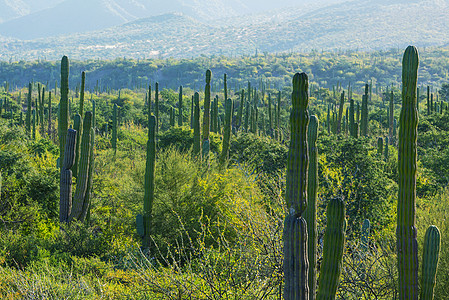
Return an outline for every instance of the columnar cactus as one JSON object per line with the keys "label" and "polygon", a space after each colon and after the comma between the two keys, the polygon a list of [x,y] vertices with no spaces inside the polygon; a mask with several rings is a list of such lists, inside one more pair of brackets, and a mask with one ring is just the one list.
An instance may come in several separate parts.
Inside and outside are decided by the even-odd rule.
{"label": "columnar cactus", "polygon": [[366,137],[368,132],[368,88],[369,88],[367,83],[365,86],[365,93],[362,97],[361,119],[361,124],[360,133],[361,135]]}
{"label": "columnar cactus", "polygon": [[87,214],[88,208],[88,203],[86,202],[86,198],[87,188],[89,180],[89,173],[90,159],[92,143],[91,135],[92,121],[92,112],[85,112],[83,123],[83,131],[81,144],[80,157],[79,161],[77,183],[73,201],[73,205],[71,213],[69,218],[72,220],[77,219],[83,222]]}
{"label": "columnar cactus", "polygon": [[25,122],[26,124],[26,131],[28,136],[30,137],[31,135],[31,127],[32,101],[32,83],[29,83],[28,93],[27,98],[27,109]]}
{"label": "columnar cactus", "polygon": [[379,157],[381,157],[383,153],[383,138],[381,137],[379,137],[377,143],[377,153]]}
{"label": "columnar cactus", "polygon": [[72,168],[72,173],[73,177],[77,178],[77,174],[79,161],[80,151],[80,147],[82,132],[82,120],[81,115],[77,113],[74,117],[74,123],[73,128],[76,130],[77,134],[75,152],[75,160],[74,165]]}
{"label": "columnar cactus", "polygon": [[201,153],[201,143],[200,122],[200,115],[199,98],[199,94],[196,92],[194,95],[194,108],[193,127],[194,131],[193,154],[194,157],[199,157]]}
{"label": "columnar cactus", "polygon": [[349,116],[349,128],[350,136],[355,137],[355,108],[354,99],[350,99]]}
{"label": "columnar cactus", "polygon": [[202,157],[207,160],[208,160],[209,154],[209,142],[210,120],[210,93],[211,71],[207,69],[206,74],[205,96],[204,102],[204,106],[203,127],[203,133],[202,137],[203,143],[203,148]]}
{"label": "columnar cactus", "polygon": [[147,147],[147,154],[145,174],[145,182],[144,205],[143,226],[144,230],[143,235],[143,247],[145,248],[150,246],[151,221],[153,204],[154,200],[154,186],[155,170],[156,148],[156,142],[155,138],[156,132],[155,128],[156,126],[156,119],[154,116],[150,116],[149,123],[149,127]]}
{"label": "columnar cactus", "polygon": [[51,121],[52,116],[52,112],[51,97],[52,94],[50,90],[49,94],[48,105],[48,123],[47,134],[49,138],[51,138],[52,128],[52,119]]}
{"label": "columnar cactus", "polygon": [[117,123],[118,108],[117,104],[114,104],[113,108],[112,125],[112,139],[111,141],[112,147],[114,150],[115,153],[117,149],[117,133],[118,121]]}
{"label": "columnar cactus", "polygon": [[242,125],[243,110],[245,103],[245,91],[243,88],[241,91],[241,95],[238,113],[237,115],[237,119],[238,129],[241,131],[243,123]]}
{"label": "columnar cactus", "polygon": [[389,139],[390,143],[393,143],[393,136],[394,118],[394,101],[393,103],[394,98],[393,89],[391,92],[389,104]]}
{"label": "columnar cactus", "polygon": [[271,94],[268,94],[268,110],[269,126],[269,132],[268,130],[270,137],[272,134],[273,127],[272,114],[272,107]]}
{"label": "columnar cactus", "polygon": [[34,108],[32,111],[32,139],[35,140],[36,140],[36,111]]}
{"label": "columnar cactus", "polygon": [[301,216],[307,205],[307,186],[308,160],[307,137],[307,129],[309,121],[308,108],[308,76],[304,73],[296,73],[293,78],[292,107],[290,118],[291,136],[288,154],[286,190],[285,197],[289,213],[286,217],[284,225],[284,299],[309,299],[308,278],[307,239],[307,226],[305,221]]}
{"label": "columnar cactus", "polygon": [[250,103],[248,100],[246,103],[245,113],[244,128],[245,133],[246,132],[248,132],[249,128],[250,116],[251,108]]}
{"label": "columnar cactus", "polygon": [[226,102],[228,98],[227,87],[227,75],[225,72],[224,77],[224,96],[225,102]]}
{"label": "columnar cactus", "polygon": [[170,108],[169,112],[170,116],[170,127],[174,127],[175,125],[175,111],[173,107],[171,105]]}
{"label": "columnar cactus", "polygon": [[415,210],[416,188],[417,166],[417,135],[418,115],[416,107],[416,97],[417,75],[419,60],[417,49],[413,46],[409,46],[405,51],[402,63],[402,107],[400,115],[398,163],[399,179],[399,188],[397,212],[397,253],[399,276],[399,299],[408,300],[418,299],[418,246],[416,238],[417,234],[415,223]]}
{"label": "columnar cactus", "polygon": [[192,95],[191,99],[191,103],[190,118],[190,129],[193,129],[194,127],[193,123],[194,111],[194,96]]}
{"label": "columnar cactus", "polygon": [[344,101],[345,97],[344,94],[344,90],[341,94],[339,108],[337,124],[337,134],[340,134],[341,132],[341,126],[343,113],[344,105]]}
{"label": "columnar cactus", "polygon": [[389,139],[390,138],[386,137],[385,145],[384,156],[384,160],[387,161],[388,161],[389,155]]}
{"label": "columnar cactus", "polygon": [[276,112],[277,116],[276,127],[277,136],[276,140],[281,139],[280,126],[280,115],[281,97],[281,91],[278,91],[277,104],[277,108]]}
{"label": "columnar cactus", "polygon": [[345,205],[342,199],[338,198],[335,198],[330,200],[327,206],[327,224],[324,239],[323,257],[320,272],[319,283],[316,300],[322,300],[335,299],[343,262],[342,262],[345,239],[345,229],[346,225],[345,216]]}
{"label": "columnar cactus", "polygon": [[71,169],[74,163],[75,159],[76,131],[72,129],[68,129],[66,140],[64,161],[61,163],[60,190],[60,203],[59,218],[60,222],[68,222],[71,211],[72,203],[72,173]]}
{"label": "columnar cactus", "polygon": [[423,250],[423,258],[422,260],[423,264],[422,268],[421,289],[421,300],[434,300],[434,289],[436,282],[436,276],[439,257],[440,245],[440,234],[439,229],[435,226],[429,226],[425,234]]}
{"label": "columnar cactus", "polygon": [[182,116],[183,114],[182,92],[182,86],[179,87],[179,92],[178,109],[178,126],[180,126],[180,128],[183,124]]}
{"label": "columnar cactus", "polygon": [[45,87],[43,87],[42,90],[42,95],[40,103],[39,120],[40,118],[40,133],[43,138],[45,130],[44,123],[44,107],[45,91]]}
{"label": "columnar cactus", "polygon": [[224,167],[226,163],[229,155],[230,141],[232,126],[233,105],[233,101],[231,99],[227,99],[225,103],[225,121],[223,135],[223,145],[221,154],[220,159],[220,165]]}
{"label": "columnar cactus", "polygon": [[85,87],[85,83],[86,75],[84,71],[83,71],[81,75],[81,85],[80,94],[79,113],[81,117],[83,117],[84,111],[84,105]]}
{"label": "columnar cactus", "polygon": [[69,88],[68,77],[69,79],[69,62],[67,56],[63,56],[61,63],[61,83],[60,94],[61,94],[59,106],[58,125],[59,144],[60,150],[60,162],[64,161],[64,154],[65,144],[67,136],[68,125],[69,105],[69,100],[68,96]]}
{"label": "columnar cactus", "polygon": [[310,300],[314,300],[316,292],[316,273],[317,251],[317,224],[316,220],[317,214],[317,201],[318,179],[318,155],[317,144],[316,146],[319,124],[318,119],[315,115],[311,115],[308,127],[308,150],[309,160],[307,190],[308,203],[304,213],[304,218],[307,224],[308,242],[308,251],[309,271],[308,275],[309,297]]}
{"label": "columnar cactus", "polygon": [[154,107],[156,122],[156,134],[158,133],[159,123],[159,85],[157,81],[155,84],[155,107]]}
{"label": "columnar cactus", "polygon": [[365,219],[362,225],[361,234],[361,249],[365,252],[369,249],[369,245],[370,227],[370,221],[367,219]]}

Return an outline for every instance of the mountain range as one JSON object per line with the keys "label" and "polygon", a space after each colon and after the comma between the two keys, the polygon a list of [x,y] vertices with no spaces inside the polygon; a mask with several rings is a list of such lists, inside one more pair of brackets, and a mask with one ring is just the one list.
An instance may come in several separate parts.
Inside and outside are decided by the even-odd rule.
{"label": "mountain range", "polygon": [[[86,27],[78,26],[78,30],[71,33],[69,28],[63,29],[68,33],[62,34],[53,33],[50,37],[22,40],[15,38],[0,38],[0,60],[37,58],[58,59],[63,53],[77,59],[129,57],[142,58],[156,57],[165,58],[169,57],[186,58],[202,55],[230,55],[253,54],[257,51],[262,52],[272,52],[357,49],[364,50],[402,48],[410,44],[422,47],[447,45],[449,40],[449,0],[373,0],[358,0],[339,2],[334,1],[318,4],[306,4],[270,11],[241,15],[242,10],[223,9],[226,13],[215,15],[210,13],[201,18],[194,11],[195,6],[201,0],[171,0],[191,7],[192,13],[186,9],[181,13],[169,13],[148,17],[140,17],[138,8],[133,11],[128,5],[125,12],[116,7],[105,10],[104,2],[119,4],[119,1],[77,0],[78,5],[82,7],[81,3],[98,3],[97,11],[108,11],[110,23],[101,25],[102,29],[91,31]],[[235,0],[209,1],[210,12],[220,12],[219,6],[225,4],[235,8],[244,7],[243,1]],[[85,12],[81,9],[70,16],[79,15],[78,21],[95,19],[95,14],[91,11]],[[52,8],[40,11],[40,14],[50,12],[76,1],[66,0]],[[0,33],[4,33],[5,26],[13,23],[10,21],[0,24]],[[69,17],[60,14],[62,28],[65,19],[68,24]],[[143,3],[136,0],[119,0],[124,2]],[[204,6],[202,12],[208,11]],[[120,24],[108,26],[116,22]],[[23,18],[16,18],[16,22]]]}

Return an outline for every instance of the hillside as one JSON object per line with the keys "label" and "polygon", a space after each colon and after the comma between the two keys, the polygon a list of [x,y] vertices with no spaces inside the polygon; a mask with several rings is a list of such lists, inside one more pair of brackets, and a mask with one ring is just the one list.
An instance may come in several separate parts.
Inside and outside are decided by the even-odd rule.
{"label": "hillside", "polygon": [[[164,1],[146,0],[52,0],[38,9],[29,3],[18,1],[8,1],[2,0],[0,4],[0,24],[0,33],[14,38],[25,40],[55,36],[63,34],[78,33],[105,29],[112,26],[116,26],[139,19],[170,13],[181,13],[199,20],[207,22],[236,16],[289,7],[296,5],[305,5],[311,1],[305,0],[300,1],[284,0],[274,2],[267,0],[262,1],[246,0],[217,0],[213,1],[197,0],[170,0]],[[342,0],[320,0],[313,4],[321,6],[336,2],[342,2]]]}
{"label": "hillside", "polygon": [[[185,14],[167,14],[141,19],[99,31],[26,41],[17,41],[0,44],[0,59],[8,60],[12,57],[19,59],[35,59],[39,57],[52,60],[57,59],[64,53],[75,59],[130,57],[137,58],[159,57],[189,58],[202,55],[232,55],[253,54],[257,52],[277,52],[321,50],[338,50],[353,49],[365,50],[401,48],[411,43],[419,47],[446,45],[449,38],[449,1],[429,0],[401,1],[362,1],[358,0],[332,5],[321,8],[303,6],[280,10],[270,15],[264,13],[241,17],[235,17],[217,22],[202,22]],[[115,15],[111,13],[111,19],[126,20],[134,15]],[[95,20],[95,16],[86,15],[85,18]]]}

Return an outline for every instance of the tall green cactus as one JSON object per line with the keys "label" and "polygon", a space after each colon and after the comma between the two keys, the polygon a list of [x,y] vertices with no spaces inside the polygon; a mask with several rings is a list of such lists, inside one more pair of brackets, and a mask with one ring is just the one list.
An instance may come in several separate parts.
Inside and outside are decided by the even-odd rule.
{"label": "tall green cactus", "polygon": [[66,140],[64,161],[61,163],[60,184],[60,203],[59,218],[60,222],[68,222],[71,211],[72,203],[72,173],[71,169],[74,163],[75,159],[76,131],[72,129],[68,129]]}
{"label": "tall green cactus", "polygon": [[31,137],[31,117],[32,111],[32,83],[29,83],[27,99],[27,109],[25,121],[26,125],[26,130],[28,137]]}
{"label": "tall green cactus", "polygon": [[84,111],[84,105],[85,87],[85,83],[86,75],[84,71],[83,71],[81,75],[81,83],[80,96],[79,113],[81,117],[83,117]]}
{"label": "tall green cactus", "polygon": [[436,276],[439,257],[440,245],[440,232],[437,227],[432,225],[427,230],[425,234],[423,250],[422,268],[421,289],[421,300],[434,300],[434,289],[436,282]]}
{"label": "tall green cactus", "polygon": [[85,112],[83,123],[83,131],[81,144],[80,157],[79,161],[77,182],[76,189],[73,200],[73,205],[72,210],[70,216],[70,220],[76,219],[84,222],[88,209],[88,204],[86,201],[86,196],[89,179],[89,171],[91,150],[92,144],[91,134],[92,122],[92,112]]}
{"label": "tall green cactus", "polygon": [[193,152],[193,156],[198,158],[201,154],[201,143],[200,122],[200,113],[199,98],[199,94],[195,91],[194,98],[194,106],[193,125],[194,135]]}
{"label": "tall green cactus", "polygon": [[383,138],[381,137],[379,137],[377,141],[377,153],[379,157],[381,157],[383,153],[383,147],[384,149],[383,142]]}
{"label": "tall green cactus", "polygon": [[323,300],[336,299],[336,294],[342,269],[345,238],[346,221],[345,220],[345,205],[342,199],[338,198],[335,198],[330,200],[327,206],[327,224],[324,236],[323,258],[320,270],[319,284],[316,300]]}
{"label": "tall green cactus", "polygon": [[361,124],[360,133],[361,135],[366,137],[368,132],[368,91],[369,87],[367,83],[365,86],[365,93],[362,97],[361,117]]}
{"label": "tall green cactus", "polygon": [[227,99],[225,103],[225,121],[223,135],[223,144],[222,151],[220,157],[220,164],[223,168],[228,160],[230,144],[230,140],[232,127],[233,103],[232,99]]}
{"label": "tall green cactus", "polygon": [[60,94],[61,94],[59,106],[58,123],[59,146],[60,148],[60,162],[64,161],[64,152],[67,135],[68,126],[69,104],[68,91],[69,93],[69,85],[68,81],[69,75],[69,62],[67,56],[63,56],[61,63],[61,83]]}
{"label": "tall green cactus", "polygon": [[243,89],[242,88],[240,96],[240,101],[239,108],[237,116],[237,121],[238,129],[241,130],[242,130],[242,125],[243,110],[245,103],[245,90]]}
{"label": "tall green cactus", "polygon": [[36,111],[34,108],[32,111],[32,139],[35,140],[36,140]]}
{"label": "tall green cactus", "polygon": [[157,81],[155,84],[155,105],[154,109],[156,121],[156,125],[155,129],[157,135],[158,132],[159,126],[159,84]]}
{"label": "tall green cactus", "polygon": [[77,113],[74,117],[74,123],[73,128],[76,130],[77,134],[76,144],[75,151],[75,160],[74,165],[72,168],[72,173],[73,177],[77,178],[80,152],[80,146],[82,134],[82,120],[81,115]]}
{"label": "tall green cactus", "polygon": [[344,94],[344,90],[341,94],[339,108],[337,124],[337,134],[340,134],[341,132],[341,126],[343,113],[344,105],[344,101],[345,97]]}
{"label": "tall green cactus", "polygon": [[210,87],[211,77],[212,75],[210,70],[207,70],[206,73],[205,97],[204,101],[204,105],[203,128],[203,136],[202,134],[203,145],[202,150],[203,148],[202,155],[203,159],[208,160],[210,147],[209,143],[210,121],[210,93],[211,85]]}
{"label": "tall green cactus", "polygon": [[308,166],[307,129],[309,121],[308,106],[308,76],[304,73],[296,73],[293,78],[292,107],[290,118],[291,136],[288,154],[287,168],[286,191],[285,197],[289,213],[286,217],[284,224],[283,238],[284,244],[284,299],[309,299],[308,278],[307,239],[307,226],[305,221],[301,216],[307,205],[307,180]]}
{"label": "tall green cactus", "polygon": [[418,299],[418,246],[416,238],[417,234],[415,223],[416,178],[417,176],[417,135],[418,115],[416,107],[416,98],[417,74],[419,62],[418,51],[414,46],[409,46],[405,51],[402,63],[402,107],[400,115],[398,163],[399,179],[399,188],[397,212],[397,253],[399,276],[399,299],[404,300],[409,300]]}
{"label": "tall green cactus", "polygon": [[394,98],[393,89],[391,92],[389,103],[389,139],[390,143],[393,143],[393,135],[394,117]]}
{"label": "tall green cactus", "polygon": [[183,94],[182,90],[182,86],[180,86],[179,88],[179,92],[178,109],[178,126],[180,126],[180,128],[183,124],[183,118],[182,120],[183,112],[183,107],[182,94]]}
{"label": "tall green cactus", "polygon": [[370,227],[370,221],[367,219],[366,218],[363,222],[361,232],[361,249],[365,252],[369,249],[369,245]]}
{"label": "tall green cactus", "polygon": [[47,114],[48,120],[48,125],[47,132],[48,138],[52,139],[51,138],[52,132],[52,113],[51,96],[52,94],[50,90],[49,94],[48,105],[48,116]]}
{"label": "tall green cactus", "polygon": [[154,186],[155,170],[156,148],[156,138],[155,140],[156,132],[155,134],[156,118],[152,115],[149,120],[149,127],[147,147],[147,153],[145,175],[145,182],[144,205],[144,209],[143,224],[144,228],[143,241],[143,247],[150,247],[151,220],[154,198]]}
{"label": "tall green cactus", "polygon": [[319,123],[318,119],[315,115],[311,115],[308,127],[308,150],[309,160],[307,190],[308,203],[304,213],[304,218],[307,224],[308,242],[308,251],[309,271],[308,275],[309,297],[310,300],[314,300],[316,292],[316,273],[317,251],[317,202],[318,180],[318,150],[316,144],[317,140]]}
{"label": "tall green cactus", "polygon": [[45,130],[44,123],[44,107],[45,91],[45,87],[43,87],[42,90],[42,95],[40,105],[39,117],[40,121],[40,131],[41,137],[44,137]]}
{"label": "tall green cactus", "polygon": [[115,153],[117,150],[117,137],[118,123],[117,119],[118,113],[118,108],[117,104],[114,104],[113,108],[112,125],[112,139],[111,141],[112,147]]}

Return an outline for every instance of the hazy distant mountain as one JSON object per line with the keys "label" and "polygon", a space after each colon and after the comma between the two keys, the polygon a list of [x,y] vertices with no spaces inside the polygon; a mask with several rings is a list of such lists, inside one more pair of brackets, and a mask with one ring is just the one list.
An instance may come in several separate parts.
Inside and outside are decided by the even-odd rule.
{"label": "hazy distant mountain", "polygon": [[248,14],[313,2],[321,5],[344,1],[342,0],[322,0],[318,1],[304,0],[280,0],[276,1],[268,0],[156,0],[48,0],[46,6],[40,6],[47,9],[36,10],[37,2],[44,2],[44,0],[39,0],[32,6],[32,0],[0,0],[0,12],[8,11],[5,15],[14,15],[15,19],[9,18],[7,22],[0,24],[0,34],[20,39],[31,39],[54,36],[62,34],[78,33],[102,29],[121,24],[141,18],[176,12],[189,16],[202,21],[210,21],[244,14]]}
{"label": "hazy distant mountain", "polygon": [[38,57],[58,60],[63,53],[75,59],[130,57],[190,57],[202,55],[222,55],[254,54],[256,50],[260,52],[304,51],[315,49],[320,50],[353,49],[368,50],[377,49],[402,48],[410,44],[418,46],[446,45],[449,40],[449,1],[435,0],[373,0],[357,0],[317,9],[301,6],[278,11],[274,13],[265,13],[242,17],[235,17],[218,22],[201,22],[191,17],[180,14],[166,14],[155,17],[145,18],[99,31],[28,41],[5,42],[0,44],[0,59],[7,60],[11,57],[34,59]]}
{"label": "hazy distant mountain", "polygon": [[28,15],[37,11],[52,7],[58,3],[62,2],[64,0],[0,0],[0,23],[16,18]]}

